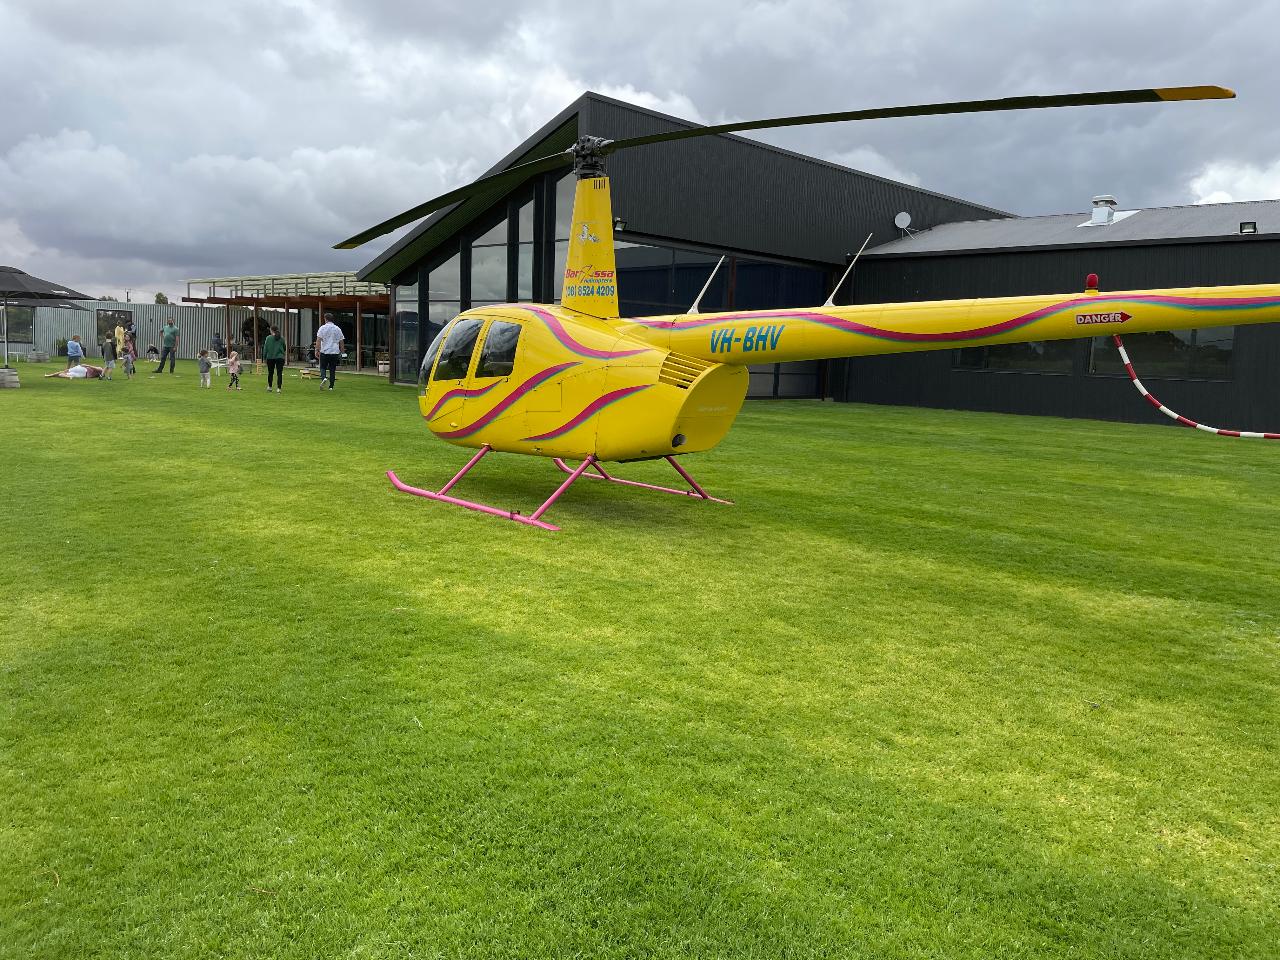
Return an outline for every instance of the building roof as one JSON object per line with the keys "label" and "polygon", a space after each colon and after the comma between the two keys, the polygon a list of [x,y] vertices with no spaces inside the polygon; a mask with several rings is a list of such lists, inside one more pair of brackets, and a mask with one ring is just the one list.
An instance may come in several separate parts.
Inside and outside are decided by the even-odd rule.
{"label": "building roof", "polygon": [[[626,213],[630,231],[643,235],[721,245],[816,262],[840,263],[847,249],[857,249],[866,232],[861,222],[871,210],[881,236],[890,235],[892,216],[906,205],[923,224],[976,215],[1010,216],[1003,211],[901,183],[754,140],[730,134],[623,152],[609,158],[616,210]],[[587,91],[481,176],[567,149],[582,132],[614,139],[696,127],[700,125]],[[429,216],[357,272],[358,279],[390,282],[514,190],[509,188],[469,199]],[[696,224],[698,236],[687,236],[689,224]],[[766,234],[771,243],[759,245]]]}
{"label": "building roof", "polygon": [[207,297],[229,296],[234,297],[265,296],[318,297],[334,295],[363,296],[384,296],[388,293],[385,284],[358,281],[354,272],[321,272],[313,273],[195,278],[186,280],[189,298],[192,284],[207,286]]}
{"label": "building roof", "polygon": [[[1280,236],[1280,200],[1271,200],[1116,211],[1116,221],[1104,226],[1081,226],[1090,221],[1090,212],[944,223],[868,250],[864,257],[904,257],[1033,248],[1058,249],[1099,245],[1148,245],[1161,243],[1236,240],[1245,242],[1265,235]],[[1256,235],[1240,235],[1240,223],[1252,221],[1258,226]]]}

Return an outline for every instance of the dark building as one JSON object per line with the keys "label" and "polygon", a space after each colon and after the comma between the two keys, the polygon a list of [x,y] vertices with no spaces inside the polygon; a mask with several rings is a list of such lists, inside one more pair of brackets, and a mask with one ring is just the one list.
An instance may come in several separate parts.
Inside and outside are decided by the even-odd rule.
{"label": "dark building", "polygon": [[[615,217],[626,224],[615,231],[622,315],[678,313],[689,308],[722,254],[728,257],[700,304],[703,311],[808,306],[823,302],[845,266],[845,258],[872,232],[881,243],[899,236],[892,218],[907,209],[921,226],[1007,214],[742,138],[718,136],[636,148],[610,157],[609,166]],[[393,284],[392,378],[416,382],[419,359],[437,330],[461,310],[487,303],[521,300],[556,302],[567,248],[574,180],[569,170],[534,177],[515,190],[469,200],[430,216],[358,273],[359,279]],[[584,134],[616,139],[689,128],[696,125],[588,92],[486,173],[561,151]],[[826,393],[826,362],[760,366],[752,370],[752,396],[817,397]]]}
{"label": "dark building", "polygon": [[[951,223],[880,246],[859,260],[854,295],[857,303],[1073,292],[1082,290],[1087,273],[1098,273],[1103,291],[1276,282],[1280,279],[1280,200],[1123,211],[1103,199],[1091,213]],[[832,364],[830,394],[843,400],[1150,422],[1168,422],[1137,397],[1109,337],[1009,345],[836,361]],[[1280,396],[1273,379],[1280,363],[1280,324],[1128,335],[1124,344],[1145,384],[1168,406],[1205,423],[1239,429],[1274,430],[1280,422]]]}
{"label": "dark building", "polygon": [[[1023,218],[734,136],[716,136],[636,148],[610,157],[622,314],[637,315],[683,312],[693,302],[721,255],[728,257],[701,302],[703,311],[813,306],[825,300],[851,255],[870,234],[871,242],[840,302],[883,302],[1081,291],[1087,273],[1100,273],[1104,290],[1280,281],[1280,201],[1125,211],[1103,201],[1093,213]],[[513,190],[472,198],[427,218],[359,272],[358,279],[392,284],[391,377],[398,382],[415,382],[420,358],[437,331],[461,310],[495,301],[557,301],[567,242],[574,180],[568,170],[533,177]],[[878,357],[752,367],[751,397],[804,397],[1140,421],[1164,420],[1136,396],[1108,339],[1099,338]],[[1168,405],[1202,421],[1241,429],[1274,429],[1280,421],[1280,398],[1267,379],[1280,357],[1280,324],[1128,336],[1125,342],[1147,385]],[[579,135],[624,138],[693,127],[686,122],[588,92],[486,173],[566,149]],[[910,231],[894,226],[900,212],[910,213]]]}

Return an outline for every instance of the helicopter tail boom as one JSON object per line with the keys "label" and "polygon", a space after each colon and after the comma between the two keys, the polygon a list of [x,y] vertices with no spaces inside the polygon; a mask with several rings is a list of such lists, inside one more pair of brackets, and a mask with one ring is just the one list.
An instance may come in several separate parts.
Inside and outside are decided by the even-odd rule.
{"label": "helicopter tail boom", "polygon": [[1280,321],[1280,284],[1131,291],[1102,294],[1092,290],[1081,294],[844,306],[646,318],[622,321],[631,335],[692,357],[728,365],[737,365],[873,355],[989,345]]}

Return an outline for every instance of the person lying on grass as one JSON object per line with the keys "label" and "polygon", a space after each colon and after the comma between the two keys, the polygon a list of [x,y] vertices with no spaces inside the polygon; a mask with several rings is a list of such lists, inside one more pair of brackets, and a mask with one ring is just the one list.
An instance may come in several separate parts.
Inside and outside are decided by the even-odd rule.
{"label": "person lying on grass", "polygon": [[78,364],[67,369],[45,374],[43,378],[80,379],[97,379],[103,376],[105,368],[92,365]]}

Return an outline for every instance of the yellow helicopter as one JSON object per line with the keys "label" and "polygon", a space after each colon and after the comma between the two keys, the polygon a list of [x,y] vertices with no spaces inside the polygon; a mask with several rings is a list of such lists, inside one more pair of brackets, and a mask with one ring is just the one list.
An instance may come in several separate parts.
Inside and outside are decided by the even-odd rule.
{"label": "yellow helicopter", "polygon": [[[698,313],[697,301],[685,315],[620,318],[609,182],[604,159],[618,150],[688,138],[800,124],[1090,105],[1232,98],[1233,91],[1210,85],[939,103],[739,122],[614,141],[584,135],[569,150],[502,171],[429,201],[336,245],[350,249],[484,190],[518,183],[532,175],[572,164],[577,180],[561,304],[519,303],[477,307],[450,320],[430,346],[421,365],[419,406],[429,429],[439,439],[478,451],[439,491],[411,487],[388,471],[395,489],[549,530],[559,528],[541,518],[580,477],[715,501],[676,459],[717,446],[735,421],[747,392],[749,364],[855,356],[1186,328],[1280,321],[1280,284],[1099,293],[1094,283],[1074,294],[839,306],[829,301],[813,308],[717,313]],[[497,451],[550,458],[567,477],[543,504],[528,515],[459,498],[450,492],[487,454]],[[667,459],[689,489],[656,486],[616,477],[604,463]]]}

